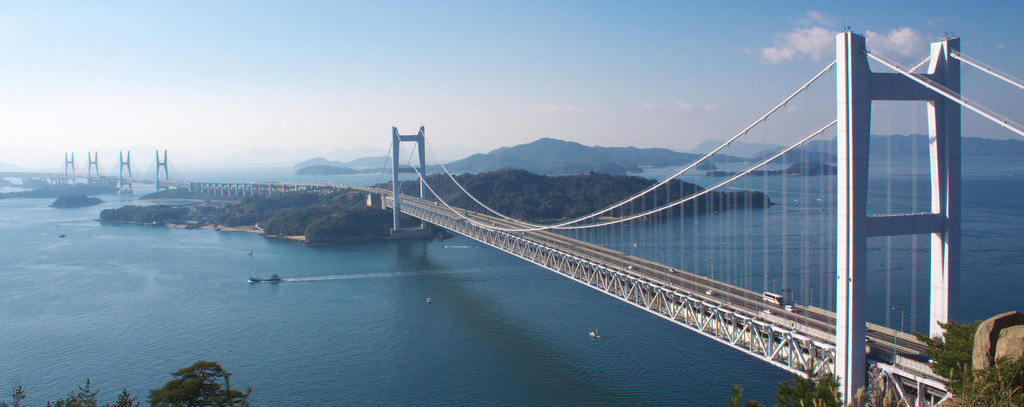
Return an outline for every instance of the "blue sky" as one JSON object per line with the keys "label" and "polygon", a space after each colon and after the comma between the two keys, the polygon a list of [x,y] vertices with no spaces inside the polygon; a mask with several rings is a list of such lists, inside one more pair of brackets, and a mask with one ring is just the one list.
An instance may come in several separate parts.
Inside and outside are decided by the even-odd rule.
{"label": "blue sky", "polygon": [[[700,2],[227,2],[0,2],[0,136],[4,141],[0,161],[26,166],[60,159],[62,152],[154,146],[188,155],[211,156],[242,152],[254,146],[291,149],[386,148],[392,124],[407,134],[424,124],[434,147],[461,146],[483,150],[550,137],[601,145],[689,149],[706,139],[726,139],[834,59],[833,34],[844,26],[867,36],[872,50],[911,64],[927,53],[928,43],[950,31],[961,37],[963,53],[1024,78],[1024,30],[1018,21],[1024,7],[1020,1],[990,2],[981,7],[964,2]],[[964,94],[1018,121],[1024,122],[1023,94],[964,67]],[[834,85],[825,82],[822,92],[785,119],[793,128],[821,126],[834,117]],[[965,115],[964,134],[1005,138],[1011,134]],[[917,127],[886,123],[891,132],[908,132]]]}

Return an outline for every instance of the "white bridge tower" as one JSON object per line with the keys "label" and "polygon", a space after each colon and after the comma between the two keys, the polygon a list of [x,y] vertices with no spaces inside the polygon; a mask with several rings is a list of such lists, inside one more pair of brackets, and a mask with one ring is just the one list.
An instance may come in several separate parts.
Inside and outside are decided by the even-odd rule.
{"label": "white bridge tower", "polygon": [[[930,289],[930,336],[943,333],[938,323],[956,318],[959,312],[960,272],[961,111],[958,104],[898,73],[873,73],[869,68],[864,36],[845,31],[836,37],[837,79],[838,181],[837,236],[836,373],[841,384],[844,402],[853,400],[857,389],[865,385],[865,341],[866,321],[865,314],[867,262],[866,250],[868,238],[900,235],[931,234]],[[927,103],[931,192],[931,207],[928,213],[867,216],[867,201],[871,112],[873,101],[923,101]],[[915,75],[956,93],[960,92],[960,64],[950,53],[959,52],[959,38],[948,38],[932,44],[928,73]]]}

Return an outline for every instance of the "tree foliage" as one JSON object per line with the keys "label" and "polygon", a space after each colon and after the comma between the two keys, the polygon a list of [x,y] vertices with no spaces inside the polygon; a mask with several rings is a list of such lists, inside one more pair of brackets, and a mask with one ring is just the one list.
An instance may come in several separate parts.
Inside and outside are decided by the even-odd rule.
{"label": "tree foliage", "polygon": [[[594,173],[558,176],[548,176],[531,173],[525,170],[501,170],[475,174],[466,174],[455,176],[456,180],[472,194],[493,209],[516,218],[533,221],[571,218],[590,213],[620,201],[654,185],[656,181],[646,178],[635,176]],[[769,198],[760,192],[742,191],[724,193],[715,191],[704,195],[676,208],[673,212],[688,215],[695,213],[707,213],[734,208],[751,207],[764,207],[770,205]],[[704,190],[699,185],[677,180],[668,183],[660,187],[647,197],[634,203],[632,210],[638,212],[643,208],[652,209],[655,203],[662,205]],[[445,174],[434,174],[427,177],[427,181],[445,201],[455,206],[470,208],[475,206],[455,187],[448,193],[437,187],[452,184]],[[418,183],[406,182],[400,185],[403,194],[418,195]],[[390,183],[379,186],[390,190]],[[614,213],[608,216],[618,216]]]}
{"label": "tree foliage", "polygon": [[932,369],[934,373],[947,379],[951,390],[955,393],[957,389],[962,389],[972,367],[972,358],[974,343],[974,334],[981,321],[976,321],[972,323],[962,324],[952,320],[946,323],[939,323],[944,331],[943,337],[931,337],[917,332],[916,337],[926,345],[926,352],[932,360]]}
{"label": "tree foliage", "polygon": [[102,210],[100,214],[100,220],[107,222],[125,222],[149,224],[159,224],[181,222],[189,210],[181,206],[158,205],[146,206],[140,206],[130,205],[119,208],[107,209]]}
{"label": "tree foliage", "polygon": [[230,388],[230,373],[226,372],[217,362],[200,360],[190,366],[172,373],[173,379],[169,381],[161,388],[149,391],[149,403],[155,407],[181,407],[234,406],[241,407],[248,406],[248,398],[252,391],[251,386],[245,393]]}
{"label": "tree foliage", "polygon": [[973,369],[973,360],[974,336],[980,321],[964,324],[953,321],[939,324],[944,328],[944,336],[932,338],[918,333],[917,338],[927,345],[926,353],[932,358],[932,368],[933,372],[947,379],[949,389],[958,400],[958,405],[969,406],[1024,406],[1024,358],[1015,361],[1003,358],[996,360],[992,367],[984,369]]}
{"label": "tree foliage", "polygon": [[11,400],[10,404],[0,401],[0,407],[21,407],[21,401],[26,398],[26,395],[23,388],[21,384],[17,384],[12,386],[11,393],[10,392]]}
{"label": "tree foliage", "polygon": [[[808,375],[794,374],[794,383],[784,382],[779,383],[776,395],[776,406],[781,407],[839,407],[843,406],[839,389],[839,383],[833,375],[829,374],[820,377],[814,378],[813,369],[809,369],[803,374]],[[731,395],[729,403],[729,407],[763,407],[760,403],[754,400],[742,401],[742,388],[734,386],[731,391]]]}

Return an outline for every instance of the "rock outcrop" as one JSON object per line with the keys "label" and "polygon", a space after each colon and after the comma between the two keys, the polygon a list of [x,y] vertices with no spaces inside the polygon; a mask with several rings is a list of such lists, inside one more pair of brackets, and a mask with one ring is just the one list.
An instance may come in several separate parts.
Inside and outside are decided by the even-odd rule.
{"label": "rock outcrop", "polygon": [[1021,357],[1024,352],[1024,314],[1014,311],[1000,314],[986,320],[979,325],[975,334],[972,358],[972,369],[985,369],[992,366],[997,357]]}
{"label": "rock outcrop", "polygon": [[997,343],[995,351],[995,359],[1007,358],[1011,360],[1018,360],[1024,356],[1024,325],[1018,325],[1005,328],[1000,331],[1000,336]]}

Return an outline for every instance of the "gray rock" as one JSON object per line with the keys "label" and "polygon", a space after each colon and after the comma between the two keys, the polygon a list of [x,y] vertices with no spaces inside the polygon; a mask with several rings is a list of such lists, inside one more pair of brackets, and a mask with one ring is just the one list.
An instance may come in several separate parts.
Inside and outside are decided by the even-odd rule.
{"label": "gray rock", "polygon": [[1000,331],[1000,335],[996,347],[994,356],[996,360],[1003,358],[1007,358],[1014,361],[1024,357],[1024,325],[1018,325],[1005,328]]}
{"label": "gray rock", "polygon": [[977,329],[974,340],[974,345],[972,357],[972,365],[973,369],[985,369],[992,366],[996,352],[997,344],[1002,330],[1006,327],[1024,325],[1024,315],[1016,311],[1006,312],[990,318],[981,323]]}

